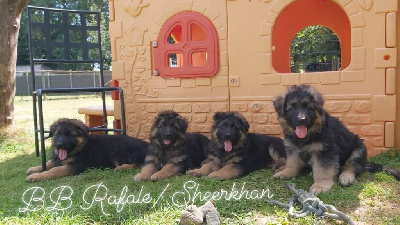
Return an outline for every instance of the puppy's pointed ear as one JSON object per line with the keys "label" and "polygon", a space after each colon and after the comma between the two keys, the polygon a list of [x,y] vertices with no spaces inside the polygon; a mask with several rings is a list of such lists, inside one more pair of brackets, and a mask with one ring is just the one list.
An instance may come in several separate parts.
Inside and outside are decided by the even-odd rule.
{"label": "puppy's pointed ear", "polygon": [[164,117],[159,114],[154,118],[154,120],[152,124],[152,129],[156,127]]}
{"label": "puppy's pointed ear", "polygon": [[179,124],[181,128],[181,131],[183,131],[183,133],[187,133],[186,132],[188,128],[188,121],[180,115],[179,114],[178,120],[179,118]]}
{"label": "puppy's pointed ear", "polygon": [[84,135],[89,135],[90,129],[89,127],[84,124],[81,120],[75,119],[70,119],[70,122],[74,124],[77,128],[81,130]]}
{"label": "puppy's pointed ear", "polygon": [[312,95],[312,101],[313,99],[316,104],[314,104],[319,113],[322,113],[323,111],[323,107],[324,101],[321,95],[318,94],[319,96]]}
{"label": "puppy's pointed ear", "polygon": [[282,116],[284,115],[284,106],[286,97],[286,93],[282,94],[281,94],[277,96],[273,99],[273,103],[275,110],[280,118]]}
{"label": "puppy's pointed ear", "polygon": [[158,126],[159,126],[160,123],[165,117],[166,119],[167,115],[171,112],[167,111],[162,111],[158,113],[156,117],[155,117],[151,127],[151,130],[153,130]]}
{"label": "puppy's pointed ear", "polygon": [[49,137],[53,137],[57,129],[58,125],[58,123],[56,122],[54,123],[50,126],[50,128]]}
{"label": "puppy's pointed ear", "polygon": [[60,124],[67,123],[68,123],[69,119],[67,118],[61,118],[57,119],[55,122],[54,121],[50,127],[49,137],[53,137],[58,129],[60,128],[58,127],[63,126]]}
{"label": "puppy's pointed ear", "polygon": [[90,128],[88,126],[84,125],[82,128],[84,132],[85,135],[89,135],[90,133]]}
{"label": "puppy's pointed ear", "polygon": [[225,118],[228,112],[216,112],[213,117],[214,122],[217,122]]}
{"label": "puppy's pointed ear", "polygon": [[306,86],[305,90],[307,91],[307,92],[312,98],[316,103],[317,109],[321,112],[323,111],[324,99],[323,97],[318,91],[315,87],[311,86]]}
{"label": "puppy's pointed ear", "polygon": [[324,104],[324,99],[320,93],[315,89],[315,92],[313,92],[313,95],[312,95],[315,100],[318,104],[319,105],[322,107]]}
{"label": "puppy's pointed ear", "polygon": [[234,113],[236,117],[240,119],[242,123],[243,131],[244,129],[247,133],[248,132],[250,124],[249,126],[249,124],[245,117],[241,114],[239,113]]}

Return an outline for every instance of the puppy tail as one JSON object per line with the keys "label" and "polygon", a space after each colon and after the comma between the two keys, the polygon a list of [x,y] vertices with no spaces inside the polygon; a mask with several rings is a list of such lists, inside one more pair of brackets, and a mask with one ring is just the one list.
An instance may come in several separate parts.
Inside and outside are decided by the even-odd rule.
{"label": "puppy tail", "polygon": [[365,171],[373,173],[382,172],[384,172],[388,174],[393,176],[396,179],[400,181],[400,170],[396,170],[382,165],[383,164],[372,163],[374,162],[369,162],[366,164]]}

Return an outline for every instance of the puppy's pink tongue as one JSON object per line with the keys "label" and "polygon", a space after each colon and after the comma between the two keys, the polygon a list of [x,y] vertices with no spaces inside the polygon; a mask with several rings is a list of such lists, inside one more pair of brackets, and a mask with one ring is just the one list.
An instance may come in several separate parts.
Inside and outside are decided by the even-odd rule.
{"label": "puppy's pink tongue", "polygon": [[164,139],[164,143],[165,145],[169,145],[171,142],[172,141],[168,139]]}
{"label": "puppy's pink tongue", "polygon": [[67,156],[67,150],[62,149],[58,149],[60,150],[57,152],[59,152],[59,156],[60,160],[64,160]]}
{"label": "puppy's pink tongue", "polygon": [[295,130],[295,132],[298,138],[305,138],[305,137],[307,134],[307,127],[303,125],[299,126],[297,126]]}
{"label": "puppy's pink tongue", "polygon": [[230,152],[232,149],[232,142],[228,140],[224,141],[224,147],[226,152]]}

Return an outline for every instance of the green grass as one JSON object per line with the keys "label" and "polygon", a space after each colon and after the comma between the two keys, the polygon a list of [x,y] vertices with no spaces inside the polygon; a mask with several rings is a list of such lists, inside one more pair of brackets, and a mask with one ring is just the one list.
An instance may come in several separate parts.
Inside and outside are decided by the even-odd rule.
{"label": "green grass", "polygon": [[[0,130],[0,224],[171,224],[175,224],[185,203],[199,205],[205,203],[203,199],[207,192],[219,192],[223,189],[229,194],[234,186],[239,193],[242,188],[255,196],[255,189],[260,194],[263,189],[268,190],[274,200],[287,202],[292,194],[285,186],[285,182],[273,179],[271,170],[260,170],[240,179],[228,181],[220,181],[208,178],[196,178],[189,176],[181,176],[155,182],[134,182],[132,178],[140,169],[115,173],[110,169],[91,169],[80,175],[35,183],[25,183],[25,172],[28,167],[40,165],[40,159],[34,155],[34,143],[31,99],[27,97],[17,97],[15,104],[15,122],[14,126]],[[334,205],[338,209],[347,214],[355,221],[367,224],[400,224],[400,182],[383,173],[374,174],[364,173],[351,187],[342,187],[336,184],[329,193],[324,193],[319,196],[325,203]],[[311,216],[299,219],[289,218],[286,210],[268,203],[268,198],[254,199],[246,199],[244,194],[240,200],[222,198],[216,202],[223,224],[255,224],[261,217],[266,224],[311,224],[315,219]],[[44,103],[46,127],[60,117],[84,119],[77,112],[77,107],[100,104],[100,98],[91,96],[76,96],[74,97],[47,97]],[[400,169],[400,151],[393,150],[371,160]],[[309,174],[303,174],[291,180],[299,187],[308,190],[313,181]],[[125,200],[129,196],[130,203],[116,205],[121,193],[126,188]],[[340,222],[332,220],[320,220],[324,224],[340,224]],[[90,206],[98,187],[97,200]],[[31,212],[22,212],[24,208],[29,208]],[[55,206],[60,210],[52,210]],[[197,192],[197,197],[192,201]],[[58,199],[60,204],[56,204]],[[35,211],[36,206],[39,210]]]}

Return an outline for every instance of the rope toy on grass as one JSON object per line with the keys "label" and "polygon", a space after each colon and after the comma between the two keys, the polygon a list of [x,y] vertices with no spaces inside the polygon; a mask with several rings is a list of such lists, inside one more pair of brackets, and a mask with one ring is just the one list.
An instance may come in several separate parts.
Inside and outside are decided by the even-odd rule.
{"label": "rope toy on grass", "polygon": [[[328,217],[333,219],[346,221],[348,223],[352,225],[354,224],[350,217],[338,210],[333,206],[328,204],[324,204],[319,198],[312,194],[302,189],[296,189],[296,184],[289,182],[285,185],[296,195],[290,199],[288,204],[283,203],[273,200],[268,201],[273,204],[276,204],[282,207],[289,209],[289,215],[293,217],[298,218],[306,216],[312,213],[317,217],[320,218]],[[295,201],[296,202],[300,203],[303,207],[300,212],[294,212],[294,205]]]}
{"label": "rope toy on grass", "polygon": [[219,225],[220,223],[220,216],[217,210],[214,202],[210,201],[208,201],[203,205],[199,207],[192,205],[188,206],[186,209],[181,212],[180,220],[180,224],[183,225]]}

